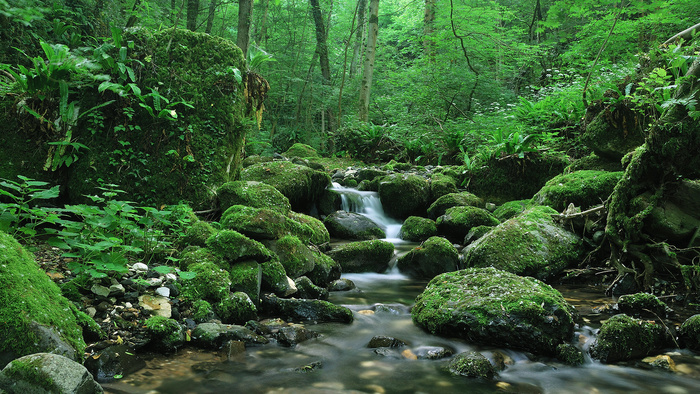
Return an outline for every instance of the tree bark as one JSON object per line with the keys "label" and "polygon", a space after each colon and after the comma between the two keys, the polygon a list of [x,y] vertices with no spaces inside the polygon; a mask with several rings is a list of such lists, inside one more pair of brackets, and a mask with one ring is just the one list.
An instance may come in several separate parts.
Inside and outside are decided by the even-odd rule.
{"label": "tree bark", "polygon": [[367,5],[367,0],[358,0],[356,15],[357,15],[357,25],[356,40],[353,52],[353,56],[351,62],[349,74],[351,78],[357,73],[362,53],[362,49],[364,41],[365,33]]}
{"label": "tree bark", "polygon": [[199,0],[188,0],[187,7],[187,29],[192,31],[196,31],[197,25],[197,21],[199,10]]}
{"label": "tree bark", "polygon": [[269,0],[264,0],[262,5],[263,7],[263,11],[262,15],[257,31],[255,35],[255,41],[258,46],[264,47],[266,43],[267,39],[267,23],[269,8]]}
{"label": "tree bark", "polygon": [[360,93],[359,108],[359,120],[362,122],[368,122],[369,116],[369,105],[375,59],[376,51],[376,44],[378,32],[378,4],[379,0],[370,0],[369,10],[370,14],[368,28],[368,34],[363,76]]}
{"label": "tree bark", "polygon": [[134,26],[138,20],[138,18],[136,12],[141,0],[135,0],[134,4],[132,8],[132,12],[127,22],[125,28],[129,28]]}
{"label": "tree bark", "polygon": [[237,33],[237,45],[243,52],[244,57],[247,57],[249,43],[250,41],[250,29],[252,20],[253,0],[239,0],[238,26]]}
{"label": "tree bark", "polygon": [[435,8],[436,0],[425,0],[425,5],[423,25],[423,40],[424,54],[428,56],[429,58],[433,58],[435,54],[435,49],[434,40],[432,36],[434,32],[435,16]]}
{"label": "tree bark", "polygon": [[207,23],[205,29],[205,33],[207,34],[211,34],[216,9],[218,6],[219,1],[217,0],[210,0],[208,11]]}
{"label": "tree bark", "polygon": [[[316,47],[316,52],[319,58],[322,76],[322,84],[327,87],[330,87],[331,83],[331,78],[329,60],[328,56],[327,35],[326,28],[320,7],[319,0],[310,0],[312,16],[315,24],[315,32],[317,44]],[[327,117],[332,128],[333,121],[331,121],[332,117],[330,111]],[[326,112],[325,103],[325,97],[323,97],[323,111]],[[325,96],[327,92],[324,92],[323,96]],[[326,119],[325,115],[322,119]]]}

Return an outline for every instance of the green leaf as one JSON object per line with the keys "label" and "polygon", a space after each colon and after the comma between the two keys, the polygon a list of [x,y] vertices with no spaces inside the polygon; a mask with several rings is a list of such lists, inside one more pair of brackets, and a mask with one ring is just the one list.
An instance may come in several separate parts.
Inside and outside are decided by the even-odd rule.
{"label": "green leaf", "polygon": [[179,275],[181,279],[186,280],[192,279],[197,276],[195,272],[187,271],[178,271],[178,275]]}
{"label": "green leaf", "polygon": [[58,197],[60,192],[59,190],[59,186],[57,185],[47,190],[37,191],[29,196],[33,199],[49,199],[56,198]]}

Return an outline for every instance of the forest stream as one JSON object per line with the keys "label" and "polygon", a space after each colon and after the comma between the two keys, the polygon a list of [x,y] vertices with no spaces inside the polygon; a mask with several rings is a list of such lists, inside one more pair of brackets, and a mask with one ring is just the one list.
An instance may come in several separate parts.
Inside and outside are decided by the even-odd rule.
{"label": "forest stream", "polygon": [[[460,339],[445,338],[431,335],[412,323],[410,311],[416,297],[425,288],[426,282],[409,278],[392,268],[389,272],[381,274],[374,273],[344,274],[343,278],[351,279],[358,286],[355,290],[331,293],[330,301],[353,310],[354,320],[352,324],[330,323],[305,325],[322,336],[288,347],[272,343],[226,354],[190,348],[181,349],[177,354],[167,356],[157,355],[147,360],[147,367],[114,383],[102,384],[107,393],[213,393],[234,392],[259,393],[277,392],[294,393],[368,392],[373,393],[454,393],[477,392],[558,393],[645,393],[652,392],[675,393],[695,393],[700,385],[700,357],[686,350],[670,350],[665,354],[673,360],[672,372],[650,366],[649,362],[635,361],[616,364],[604,364],[591,359],[585,351],[595,337],[600,321],[610,317],[596,309],[615,302],[613,298],[604,296],[602,288],[563,286],[555,286],[579,312],[580,318],[575,334],[586,358],[584,365],[575,367],[563,364],[556,360],[513,350],[472,344]],[[387,239],[395,244],[397,257],[416,245],[398,239],[399,224],[386,217],[375,193],[340,189],[344,196],[343,209],[361,213],[371,218],[387,230]],[[449,358],[433,359],[430,355],[445,349],[454,354],[471,350],[480,352],[501,369],[496,378],[490,381],[453,376],[446,369]],[[402,340],[407,345],[393,348],[368,348],[368,342],[378,334]]]}

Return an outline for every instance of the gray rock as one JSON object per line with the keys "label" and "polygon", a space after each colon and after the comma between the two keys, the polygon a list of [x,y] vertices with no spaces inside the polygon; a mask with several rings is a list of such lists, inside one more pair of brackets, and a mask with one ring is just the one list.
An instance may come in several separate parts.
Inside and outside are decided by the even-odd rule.
{"label": "gray rock", "polygon": [[170,295],[170,289],[167,287],[160,287],[155,290],[155,293],[160,296],[168,298]]}
{"label": "gray rock", "polygon": [[95,284],[90,288],[92,293],[102,297],[108,297],[110,294],[110,288],[101,285]]}
{"label": "gray rock", "polygon": [[28,393],[62,393],[85,394],[103,393],[103,389],[93,378],[86,368],[78,363],[60,355],[49,353],[37,353],[16,359],[6,366],[0,373],[0,391],[4,390],[8,393],[15,393],[19,394]]}
{"label": "gray rock", "polygon": [[450,356],[453,354],[453,350],[442,347],[436,346],[421,346],[412,350],[418,359],[426,359],[433,360],[445,358]]}
{"label": "gray rock", "polygon": [[321,300],[289,299],[282,299],[277,297],[273,294],[262,298],[262,307],[265,312],[271,315],[279,316],[285,320],[326,322],[334,322],[351,323],[353,319],[352,311],[345,307],[333,304],[329,302]]}
{"label": "gray rock", "polygon": [[367,217],[357,213],[342,211],[337,211],[325,217],[324,223],[332,237],[344,239],[359,240],[379,239],[387,237],[383,229],[377,224]]}
{"label": "gray rock", "polygon": [[328,291],[347,291],[352,290],[356,288],[356,286],[352,280],[344,278],[340,278],[330,283],[328,287]]}
{"label": "gray rock", "polygon": [[204,348],[219,349],[226,341],[233,340],[243,341],[248,346],[265,344],[269,342],[266,338],[242,326],[236,325],[229,325],[217,323],[201,323],[193,331],[191,337],[194,344]]}
{"label": "gray rock", "polygon": [[376,348],[385,347],[394,348],[406,346],[406,342],[402,340],[393,337],[385,336],[374,336],[370,341],[367,346],[369,348]]}
{"label": "gray rock", "polygon": [[147,272],[149,268],[146,264],[142,263],[139,262],[132,265],[131,270],[132,270],[137,273],[143,273]]}
{"label": "gray rock", "polygon": [[274,338],[283,346],[291,347],[297,344],[321,336],[317,332],[309,330],[300,325],[291,325],[282,327],[274,334]]}
{"label": "gray rock", "polygon": [[87,358],[84,365],[87,369],[100,383],[111,382],[115,380],[114,376],[118,375],[125,376],[146,367],[146,363],[125,345],[117,345],[106,348],[100,351],[96,354]]}
{"label": "gray rock", "polygon": [[297,291],[294,296],[295,298],[327,300],[329,297],[329,292],[327,289],[317,286],[306,276],[303,276],[298,278],[293,282]]}

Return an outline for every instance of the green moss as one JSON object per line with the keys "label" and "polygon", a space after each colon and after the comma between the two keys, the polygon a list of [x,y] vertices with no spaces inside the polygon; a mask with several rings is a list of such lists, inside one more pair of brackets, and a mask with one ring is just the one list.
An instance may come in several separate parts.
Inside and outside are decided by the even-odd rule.
{"label": "green moss", "polygon": [[286,236],[278,240],[275,244],[274,251],[279,257],[280,261],[288,275],[294,279],[305,274],[313,269],[315,264],[311,254],[311,250],[295,236]]}
{"label": "green moss", "polygon": [[493,213],[494,216],[501,221],[507,220],[522,213],[526,208],[530,201],[531,200],[516,200],[507,202],[498,207]]}
{"label": "green moss", "polygon": [[330,236],[328,231],[322,221],[311,216],[299,213],[293,212],[288,213],[288,217],[302,225],[306,225],[312,230],[312,234],[309,240],[312,244],[319,245],[326,243],[330,241]]}
{"label": "green moss", "polygon": [[469,192],[462,192],[460,193],[452,193],[444,195],[436,199],[430,206],[427,211],[430,218],[435,219],[445,214],[446,210],[452,207],[459,206],[466,206],[483,207],[483,202],[480,198]]}
{"label": "green moss", "polygon": [[636,315],[647,314],[648,311],[659,316],[665,316],[668,308],[666,304],[653,294],[645,293],[635,293],[637,294],[623,295],[618,300],[618,307],[620,311],[627,314]]}
{"label": "green moss", "polygon": [[329,175],[323,172],[317,171],[305,166],[297,165],[287,161],[277,161],[273,162],[263,163],[253,165],[244,169],[241,174],[241,180],[248,181],[259,181],[273,186],[289,199],[293,209],[303,211],[311,204],[319,200],[325,189],[331,184]]}
{"label": "green moss", "polygon": [[437,236],[433,236],[401,257],[397,261],[397,266],[401,272],[406,273],[414,277],[430,279],[441,273],[452,271],[459,269],[460,262],[458,250],[447,239]]}
{"label": "green moss", "polygon": [[436,222],[438,234],[443,235],[454,243],[463,244],[465,238],[469,231],[474,227],[483,225],[490,226],[497,226],[500,222],[493,215],[484,209],[472,206],[454,206],[446,210],[445,214],[439,217]]}
{"label": "green moss", "polygon": [[380,179],[378,192],[380,199],[387,214],[394,217],[403,219],[411,215],[422,214],[428,205],[430,197],[430,190],[428,182],[420,176],[408,174],[391,174]]}
{"label": "green moss", "polygon": [[415,242],[421,242],[437,234],[437,228],[436,224],[433,220],[416,216],[409,216],[404,222],[401,228],[399,237],[404,240]]}
{"label": "green moss", "polygon": [[238,292],[238,291],[246,293],[251,299],[257,302],[260,296],[260,292],[262,279],[262,269],[261,265],[254,261],[243,261],[232,265],[229,271],[231,282],[231,287],[232,291]]}
{"label": "green moss", "polygon": [[30,357],[12,361],[11,366],[3,371],[9,379],[16,381],[27,381],[31,382],[35,385],[40,387],[48,393],[55,393],[59,392],[59,388],[49,374],[43,368],[42,355],[33,355]]}
{"label": "green moss", "polygon": [[664,328],[660,325],[648,321],[636,319],[624,314],[620,314],[612,317],[602,325],[595,342],[591,348],[591,356],[607,363],[631,359],[648,355],[661,348],[667,344]]}
{"label": "green moss", "polygon": [[144,327],[151,338],[160,342],[171,344],[181,341],[182,332],[182,328],[177,321],[161,316],[153,316],[144,321]]}
{"label": "green moss", "polygon": [[272,258],[272,252],[267,249],[262,243],[251,239],[236,231],[230,230],[222,230],[209,238],[206,243],[208,247],[213,253],[222,257],[230,264],[234,264],[241,260],[253,259],[259,262],[263,262]]}
{"label": "green moss", "polygon": [[495,374],[494,368],[486,357],[479,353],[472,351],[458,354],[450,361],[449,370],[454,375],[464,376],[473,378],[492,379]]}
{"label": "green moss", "polygon": [[226,297],[230,291],[231,283],[228,272],[211,262],[207,261],[192,264],[188,269],[196,274],[195,277],[186,280],[182,282],[182,298],[189,300],[195,300],[204,298],[216,302]]}
{"label": "green moss", "polygon": [[277,239],[287,235],[294,235],[300,238],[304,242],[309,242],[314,233],[311,227],[308,225],[300,223],[278,212],[269,209],[248,207],[239,205],[234,205],[227,209],[222,216],[221,223],[224,228],[237,231],[251,238],[264,239]]}
{"label": "green moss", "polygon": [[681,340],[685,346],[696,351],[700,351],[700,313],[692,316],[682,323],[679,331]]}
{"label": "green moss", "polygon": [[563,174],[555,177],[548,181],[536,195],[532,199],[532,205],[545,205],[550,206],[558,211],[562,211],[571,203],[584,209],[600,204],[607,199],[622,176],[623,172],[613,172],[613,173],[602,171],[582,170],[567,174]]}
{"label": "green moss", "polygon": [[334,260],[340,264],[344,272],[384,272],[388,267],[390,260],[394,253],[394,245],[389,242],[381,240],[368,240],[364,241],[351,242],[340,246],[327,253]]}
{"label": "green moss", "polygon": [[341,266],[329,256],[321,252],[317,249],[311,248],[312,252],[315,257],[315,266],[313,270],[305,275],[316,285],[322,287],[326,287],[331,282],[340,278],[341,274]]}
{"label": "green moss", "polygon": [[288,157],[311,158],[316,158],[320,156],[314,148],[308,145],[300,143],[294,143],[285,153],[284,151],[283,156]]}
{"label": "green moss", "polygon": [[265,208],[273,210],[286,215],[291,211],[291,206],[288,199],[277,189],[265,183],[252,181],[236,181],[225,183],[218,188],[216,193],[219,201],[219,205],[222,211],[226,211],[230,207],[234,205],[242,205],[257,208]]}
{"label": "green moss", "polygon": [[249,320],[257,319],[257,309],[247,294],[242,292],[237,292],[231,294],[227,297],[215,305],[216,313],[222,318],[222,322],[236,324],[243,324]]}
{"label": "green moss", "polygon": [[261,280],[262,281],[261,286],[266,290],[271,291],[282,296],[286,296],[290,289],[288,281],[288,274],[284,265],[278,259],[273,259],[269,261],[261,264],[262,275]]}
{"label": "green moss", "polygon": [[564,343],[557,346],[556,353],[559,360],[568,365],[576,366],[583,365],[585,360],[582,351],[573,345],[568,343]]}
{"label": "green moss", "polygon": [[193,302],[192,307],[192,319],[199,323],[208,321],[209,317],[213,315],[213,309],[211,304],[207,300],[198,299]]}
{"label": "green moss", "polygon": [[18,357],[28,354],[52,351],[40,347],[32,326],[33,322],[51,328],[76,351],[78,359],[81,359],[86,345],[82,336],[82,332],[75,314],[76,309],[70,301],[63,297],[57,285],[48,278],[34,261],[34,257],[23,248],[16,240],[6,233],[0,232],[0,330],[3,334],[0,343],[0,353],[9,352]]}
{"label": "green moss", "polygon": [[187,246],[191,245],[204,247],[208,238],[216,233],[216,230],[207,222],[198,220],[188,226],[185,232],[178,241],[179,244]]}
{"label": "green moss", "polygon": [[590,170],[614,172],[622,171],[623,169],[622,165],[619,159],[614,160],[602,158],[593,153],[592,152],[589,156],[583,157],[575,161],[567,167],[564,171],[566,173],[582,170]]}
{"label": "green moss", "polygon": [[223,259],[223,257],[216,255],[209,249],[193,246],[185,249],[180,254],[178,262],[181,270],[189,270],[189,267],[196,263],[209,262],[227,270],[228,264]]}
{"label": "green moss", "polygon": [[451,176],[439,173],[436,173],[431,176],[430,183],[430,191],[432,199],[438,199],[438,198],[451,193],[457,193],[457,188],[455,178],[451,177]]}

